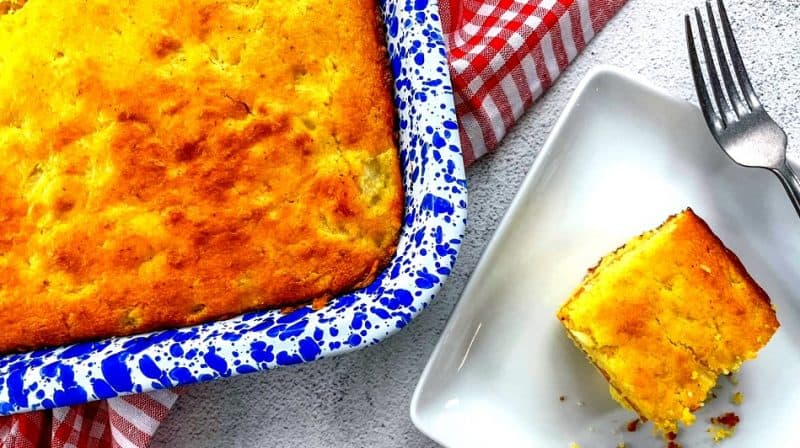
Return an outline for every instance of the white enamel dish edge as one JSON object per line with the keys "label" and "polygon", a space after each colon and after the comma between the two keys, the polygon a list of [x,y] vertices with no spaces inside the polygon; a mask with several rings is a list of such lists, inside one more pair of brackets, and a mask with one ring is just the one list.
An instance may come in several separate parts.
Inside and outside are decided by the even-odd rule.
{"label": "white enamel dish edge", "polygon": [[230,376],[304,362],[353,350],[377,343],[402,328],[431,301],[453,268],[466,222],[466,183],[445,49],[436,1],[385,0],[381,2],[393,75],[401,157],[406,198],[405,219],[397,253],[388,268],[367,288],[333,299],[324,309],[314,311],[308,305],[286,315],[276,310],[250,313],[228,320],[191,327],[0,357],[0,415],[62,406]]}
{"label": "white enamel dish edge", "polygon": [[[756,360],[744,364],[737,386],[722,377],[718,397],[699,411],[697,423],[679,434],[682,446],[709,447],[714,445],[708,432],[709,418],[731,410],[742,418],[734,435],[719,446],[730,448],[796,445],[795,425],[800,419],[800,387],[800,294],[797,287],[800,269],[800,223],[778,181],[769,172],[739,167],[725,157],[708,133],[697,108],[616,69],[601,67],[588,74],[568,104],[478,264],[421,377],[411,402],[411,420],[425,434],[447,447],[496,446],[535,447],[567,447],[574,441],[584,448],[616,446],[623,441],[634,447],[662,447],[665,443],[653,437],[651,423],[632,433],[623,427],[636,416],[620,408],[609,396],[607,383],[566,337],[554,313],[587,271],[604,254],[686,206],[691,206],[738,256],[775,302],[782,327]],[[744,404],[735,406],[729,401],[734,390],[744,392]]]}

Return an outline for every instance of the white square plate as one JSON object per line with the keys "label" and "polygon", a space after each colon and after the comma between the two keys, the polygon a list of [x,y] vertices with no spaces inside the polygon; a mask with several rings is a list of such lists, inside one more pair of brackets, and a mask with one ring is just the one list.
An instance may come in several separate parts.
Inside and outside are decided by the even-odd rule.
{"label": "white square plate", "polygon": [[[690,448],[713,446],[708,430],[710,417],[732,410],[742,418],[734,436],[721,443],[726,448],[765,446],[795,446],[800,415],[800,255],[800,223],[777,179],[768,171],[742,168],[729,161],[711,138],[697,108],[612,68],[599,68],[584,79],[559,120],[473,274],[419,382],[411,404],[411,417],[418,429],[445,446],[567,447],[574,441],[584,448],[610,448],[623,441],[636,448],[663,446],[647,423],[631,434],[623,427],[636,416],[620,408],[610,397],[606,382],[567,338],[555,316],[558,307],[600,257],[641,232],[655,226],[672,214],[690,205],[737,255],[774,301],[782,326],[755,361],[745,363],[736,386],[722,377],[718,396],[697,413],[697,424],[681,431],[678,441]],[[743,391],[744,403],[736,407],[729,402],[733,391]]]}

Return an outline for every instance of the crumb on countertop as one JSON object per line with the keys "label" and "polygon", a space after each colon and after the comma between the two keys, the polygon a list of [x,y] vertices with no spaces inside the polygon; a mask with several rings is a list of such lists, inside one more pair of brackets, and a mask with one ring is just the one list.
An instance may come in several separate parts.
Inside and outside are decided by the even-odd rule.
{"label": "crumb on countertop", "polygon": [[559,396],[559,401],[564,402],[566,398],[564,395],[560,395],[562,396]]}
{"label": "crumb on countertop", "polygon": [[569,447],[570,448],[580,448],[580,445],[578,443],[574,442],[572,442]]}
{"label": "crumb on countertop", "polygon": [[744,399],[744,396],[742,392],[735,392],[731,398],[731,400],[732,404],[737,405],[741,405]]}
{"label": "crumb on countertop", "polygon": [[617,448],[626,448],[627,446],[625,442],[619,442],[616,447]]}
{"label": "crumb on countertop", "polygon": [[582,401],[578,401],[576,402],[577,406],[582,407],[584,406],[584,402]]}

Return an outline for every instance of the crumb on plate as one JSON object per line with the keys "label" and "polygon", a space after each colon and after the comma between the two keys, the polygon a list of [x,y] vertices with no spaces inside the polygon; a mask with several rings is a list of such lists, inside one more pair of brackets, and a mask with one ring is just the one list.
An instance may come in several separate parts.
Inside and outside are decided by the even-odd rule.
{"label": "crumb on plate", "polygon": [[714,442],[718,442],[727,438],[733,435],[735,426],[739,423],[740,419],[734,412],[728,412],[717,417],[711,418],[712,426],[707,430],[711,435]]}
{"label": "crumb on plate", "polygon": [[730,437],[734,433],[734,429],[716,426],[712,426],[709,430],[712,436],[713,442],[719,442]]}
{"label": "crumb on plate", "polygon": [[638,425],[640,421],[638,418],[629,422],[626,426],[627,431],[630,432],[634,432],[638,429]]}
{"label": "crumb on plate", "polygon": [[711,423],[713,424],[726,426],[730,428],[734,427],[740,422],[740,418],[736,414],[732,412],[728,412],[717,417],[711,417]]}
{"label": "crumb on plate", "polygon": [[741,392],[736,391],[733,395],[731,399],[732,404],[737,405],[741,405],[744,399],[744,396],[742,392]]}

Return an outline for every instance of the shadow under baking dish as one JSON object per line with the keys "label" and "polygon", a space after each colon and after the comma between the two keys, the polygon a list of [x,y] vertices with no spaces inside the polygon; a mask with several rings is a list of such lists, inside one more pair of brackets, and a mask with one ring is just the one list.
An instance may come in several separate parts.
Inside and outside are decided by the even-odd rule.
{"label": "shadow under baking dish", "polygon": [[[734,436],[724,442],[725,448],[796,445],[795,425],[800,419],[800,387],[800,294],[797,289],[800,267],[800,223],[778,180],[766,171],[742,168],[728,159],[712,139],[697,108],[614,68],[594,69],[580,85],[556,125],[473,274],[419,382],[411,404],[411,417],[418,429],[448,447],[514,446],[519,447],[567,447],[574,441],[584,448],[616,446],[623,441],[634,447],[660,447],[665,444],[653,437],[651,423],[632,433],[624,428],[636,416],[620,407],[609,396],[607,383],[568,339],[554,314],[598,258],[690,205],[736,254],[773,300],[782,326],[756,360],[744,363],[737,386],[721,377],[719,395],[698,412],[695,425],[681,432],[678,442],[691,447],[713,447],[708,430],[710,418],[731,410],[742,418]],[[737,407],[730,402],[733,391],[743,392],[745,401]]]}
{"label": "shadow under baking dish", "polygon": [[306,306],[285,315],[277,310],[249,313],[232,319],[195,326],[0,357],[0,415],[77,404],[88,401],[209,380],[305,362],[358,349],[382,340],[399,330],[428,305],[453,268],[464,231],[467,209],[467,192],[456,117],[437,2],[388,0],[380,2],[387,33],[387,45],[391,61],[405,194],[405,218],[397,252],[389,267],[370,285],[354,293],[337,297],[319,311]]}

